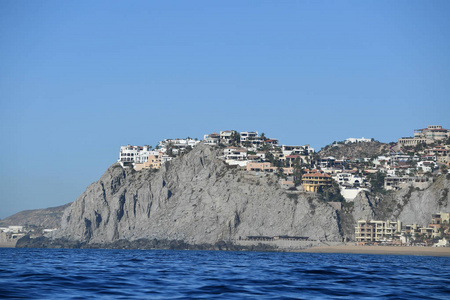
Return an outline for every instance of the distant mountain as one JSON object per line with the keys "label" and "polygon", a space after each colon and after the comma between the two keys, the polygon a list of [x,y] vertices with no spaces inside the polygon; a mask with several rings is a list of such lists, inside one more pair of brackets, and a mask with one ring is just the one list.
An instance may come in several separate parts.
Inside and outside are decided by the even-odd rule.
{"label": "distant mountain", "polygon": [[59,228],[61,224],[61,218],[65,209],[71,205],[70,203],[64,205],[56,207],[52,207],[44,209],[27,210],[19,212],[0,221],[0,227],[4,227],[18,225],[32,225],[40,227],[49,228]]}
{"label": "distant mountain", "polygon": [[391,145],[389,144],[383,143],[376,141],[366,142],[350,143],[346,144],[342,143],[328,145],[322,149],[318,152],[319,156],[323,158],[331,156],[337,159],[344,157],[351,159],[369,157],[371,157],[389,153]]}

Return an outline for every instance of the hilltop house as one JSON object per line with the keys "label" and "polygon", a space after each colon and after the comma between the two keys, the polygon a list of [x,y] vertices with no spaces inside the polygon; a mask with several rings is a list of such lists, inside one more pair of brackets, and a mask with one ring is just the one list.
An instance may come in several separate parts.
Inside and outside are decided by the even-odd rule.
{"label": "hilltop house", "polygon": [[349,138],[344,141],[345,144],[351,143],[366,142],[370,142],[371,140],[372,139],[367,139],[363,137],[361,138]]}
{"label": "hilltop house", "polygon": [[302,178],[302,182],[304,191],[312,192],[316,192],[317,193],[320,189],[324,187],[331,186],[332,184],[332,179],[330,175],[316,171],[318,172],[312,173],[303,174]]}
{"label": "hilltop house", "polygon": [[247,158],[247,149],[238,147],[237,147],[232,146],[228,147],[223,150],[225,160],[246,160]]}
{"label": "hilltop house", "polygon": [[204,135],[204,143],[210,145],[218,145],[220,142],[220,135],[216,133],[212,133],[210,134]]}
{"label": "hilltop house", "polygon": [[429,125],[424,129],[418,129],[414,130],[414,137],[403,137],[398,140],[398,144],[402,146],[415,146],[420,143],[425,143],[429,144],[434,142],[434,141],[446,139],[450,137],[450,130],[442,128],[442,126],[438,125]]}

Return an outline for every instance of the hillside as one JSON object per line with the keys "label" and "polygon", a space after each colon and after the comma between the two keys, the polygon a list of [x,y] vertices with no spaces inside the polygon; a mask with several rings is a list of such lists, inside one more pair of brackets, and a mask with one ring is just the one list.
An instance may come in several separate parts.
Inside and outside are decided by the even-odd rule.
{"label": "hillside", "polygon": [[390,148],[390,145],[376,141],[370,142],[364,142],[343,144],[343,143],[328,145],[322,149],[318,152],[319,156],[323,158],[331,156],[337,159],[344,157],[351,159],[367,157],[372,157],[384,154],[388,152]]}
{"label": "hillside", "polygon": [[59,228],[61,224],[61,218],[65,209],[70,206],[70,203],[64,205],[56,207],[52,207],[44,209],[27,210],[19,212],[0,221],[0,227],[4,227],[18,225],[28,225],[46,228]]}
{"label": "hillside", "polygon": [[[450,210],[449,199],[450,178],[442,176],[427,189],[422,191],[408,189],[376,195],[361,192],[353,203],[346,203],[341,211],[334,210],[319,194],[287,191],[281,188],[274,174],[254,174],[228,166],[220,159],[215,148],[202,144],[195,147],[191,152],[168,163],[159,170],[146,169],[139,171],[124,169],[118,164],[113,164],[98,181],[90,185],[74,203],[64,211],[60,230],[49,235],[49,239],[23,239],[17,244],[21,247],[87,247],[154,248],[212,249],[206,245],[229,245],[238,244],[250,237],[275,237],[279,236],[304,237],[314,241],[335,242],[353,239],[355,222],[360,219],[400,220],[409,223],[427,224],[432,213]],[[257,240],[253,245],[261,244]]]}

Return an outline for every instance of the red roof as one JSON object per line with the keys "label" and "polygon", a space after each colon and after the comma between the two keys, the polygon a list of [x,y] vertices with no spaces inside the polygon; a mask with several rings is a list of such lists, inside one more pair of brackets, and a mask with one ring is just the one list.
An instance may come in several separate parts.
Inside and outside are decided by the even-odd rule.
{"label": "red roof", "polygon": [[327,174],[323,173],[322,173],[316,172],[318,173],[313,173],[305,174],[301,177],[322,177],[331,178],[331,176]]}

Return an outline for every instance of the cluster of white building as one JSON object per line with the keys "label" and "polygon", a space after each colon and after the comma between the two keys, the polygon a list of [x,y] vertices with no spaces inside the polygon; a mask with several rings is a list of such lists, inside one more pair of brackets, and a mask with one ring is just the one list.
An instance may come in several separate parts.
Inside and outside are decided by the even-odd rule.
{"label": "cluster of white building", "polygon": [[279,141],[275,139],[269,139],[262,135],[261,136],[256,132],[251,132],[247,131],[239,132],[232,130],[228,130],[226,131],[220,131],[220,134],[214,133],[204,135],[204,143],[211,145],[220,145],[218,144],[227,145],[233,145],[244,147],[250,150],[255,150],[255,151],[264,145],[268,145],[277,146]]}
{"label": "cluster of white building", "polygon": [[350,138],[346,139],[344,143],[346,144],[351,143],[367,142],[371,142],[373,140],[371,139],[367,139],[363,137],[361,138]]}
{"label": "cluster of white building", "polygon": [[167,139],[159,142],[157,147],[153,150],[151,146],[146,145],[144,146],[135,146],[129,145],[120,147],[120,150],[118,162],[124,167],[132,167],[137,170],[140,170],[144,168],[148,168],[159,169],[161,165],[171,160],[178,155],[185,152],[187,149],[195,147],[200,141],[189,138],[184,139]]}
{"label": "cluster of white building", "polygon": [[10,226],[6,227],[0,227],[0,232],[9,233],[17,234],[18,233],[23,233],[24,231],[24,227],[22,226]]}
{"label": "cluster of white building", "polygon": [[[203,143],[210,145],[221,145],[223,149],[222,157],[227,164],[238,166],[250,172],[277,173],[281,172],[287,176],[291,176],[284,186],[293,186],[292,177],[294,172],[293,165],[313,166],[324,174],[328,175],[338,183],[343,197],[348,201],[352,201],[360,191],[365,190],[369,191],[371,187],[366,178],[363,174],[381,172],[386,174],[384,189],[397,189],[409,186],[424,188],[428,187],[432,182],[432,178],[423,175],[433,172],[439,164],[449,165],[450,145],[432,147],[411,155],[391,150],[391,153],[373,158],[361,158],[356,161],[351,161],[345,157],[338,159],[331,157],[320,158],[312,162],[314,149],[308,145],[279,145],[278,139],[268,138],[256,131],[241,131],[228,130],[204,135]],[[139,170],[145,168],[159,169],[161,165],[171,160],[175,157],[194,147],[200,142],[196,139],[188,138],[184,139],[168,139],[161,141],[155,149],[149,146],[121,146],[118,162],[125,167],[129,166]],[[425,129],[415,130],[414,144],[422,141],[427,143],[449,137],[449,131],[437,125],[430,125]],[[369,142],[373,139],[361,138],[349,138],[345,140],[345,144]],[[355,168],[349,170],[345,168],[349,163],[363,166],[364,173]],[[271,161],[278,161],[278,167],[272,165]],[[400,138],[399,145],[409,145],[409,143],[401,143]],[[265,157],[269,154],[273,157]]]}

